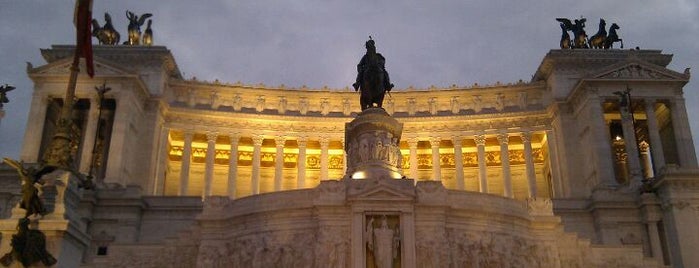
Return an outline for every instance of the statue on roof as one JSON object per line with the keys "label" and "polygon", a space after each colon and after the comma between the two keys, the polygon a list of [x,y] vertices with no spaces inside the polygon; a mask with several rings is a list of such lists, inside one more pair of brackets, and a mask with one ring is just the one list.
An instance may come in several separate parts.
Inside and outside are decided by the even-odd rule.
{"label": "statue on roof", "polygon": [[0,85],[0,109],[4,107],[3,106],[4,104],[9,102],[9,100],[6,93],[15,89],[15,87],[7,84],[3,85]]}
{"label": "statue on roof", "polygon": [[105,25],[102,27],[100,27],[99,22],[95,19],[92,20],[93,30],[92,35],[98,38],[99,44],[110,45],[117,45],[120,40],[120,34],[117,32],[112,24],[112,20],[110,14],[105,12]]}
{"label": "statue on roof", "polygon": [[566,18],[556,18],[556,20],[562,23],[565,30],[573,32],[574,37],[571,43],[571,48],[589,48],[587,41],[587,36],[584,29],[586,20],[587,19],[582,17],[579,19],[575,19],[574,22]]}
{"label": "statue on roof", "polygon": [[374,103],[378,107],[382,107],[384,95],[391,90],[395,86],[390,81],[388,73],[385,69],[385,59],[381,54],[376,52],[375,42],[370,36],[368,41],[365,44],[367,51],[357,66],[357,76],[356,81],[353,85],[356,91],[360,91],[361,93],[360,102],[362,110],[372,107]]}
{"label": "statue on roof", "polygon": [[140,27],[145,23],[146,19],[147,19],[153,15],[149,13],[146,13],[140,16],[140,17],[131,12],[127,10],[126,12],[126,16],[129,21],[128,30],[128,40],[123,44],[130,45],[140,45],[141,33]]}

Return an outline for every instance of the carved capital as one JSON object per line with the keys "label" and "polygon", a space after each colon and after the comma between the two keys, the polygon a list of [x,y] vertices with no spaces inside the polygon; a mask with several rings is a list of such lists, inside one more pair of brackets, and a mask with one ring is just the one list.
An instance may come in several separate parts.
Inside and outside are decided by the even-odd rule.
{"label": "carved capital", "polygon": [[327,150],[328,147],[330,142],[330,138],[326,136],[324,136],[319,139],[319,141],[320,145],[323,150]]}
{"label": "carved capital", "polygon": [[264,139],[265,138],[261,135],[253,135],[252,139],[253,141],[253,145],[257,147],[257,146],[261,146]]}
{"label": "carved capital", "polygon": [[441,138],[439,137],[432,137],[429,139],[431,147],[439,147],[441,142]]}
{"label": "carved capital", "polygon": [[501,133],[497,135],[497,139],[500,144],[503,145],[507,145],[509,141],[509,134],[507,133]]}
{"label": "carved capital", "polygon": [[303,136],[297,138],[297,144],[299,149],[305,149],[307,145],[308,139],[307,137]]}
{"label": "carved capital", "polygon": [[407,142],[409,146],[409,148],[413,149],[414,148],[416,149],[418,145],[419,139],[416,137],[412,137],[407,139]]}
{"label": "carved capital", "polygon": [[521,138],[523,143],[531,143],[532,133],[528,131],[524,131],[526,132],[522,132],[520,135]]}
{"label": "carved capital", "polygon": [[238,132],[229,134],[230,141],[231,145],[237,146],[239,142],[240,136],[241,136],[240,133],[236,133]]}
{"label": "carved capital", "polygon": [[453,143],[455,148],[461,148],[462,146],[463,137],[459,135],[455,135],[453,136],[452,137],[452,141]]}
{"label": "carved capital", "polygon": [[278,148],[283,148],[285,144],[286,140],[287,139],[283,136],[276,136],[275,139],[275,146]]}
{"label": "carved capital", "polygon": [[214,132],[208,132],[207,131],[206,136],[208,142],[213,142],[214,144],[218,136],[218,133]]}
{"label": "carved capital", "polygon": [[183,130],[184,135],[184,139],[185,143],[191,143],[193,138],[194,132],[191,130]]}
{"label": "carved capital", "polygon": [[474,140],[476,144],[476,145],[480,146],[484,146],[486,142],[486,136],[481,134],[480,135],[476,135],[474,136]]}

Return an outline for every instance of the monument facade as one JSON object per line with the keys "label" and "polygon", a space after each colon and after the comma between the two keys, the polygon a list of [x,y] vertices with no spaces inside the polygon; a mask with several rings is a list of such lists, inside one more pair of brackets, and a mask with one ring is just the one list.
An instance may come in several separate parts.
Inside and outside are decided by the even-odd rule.
{"label": "monument facade", "polygon": [[[682,93],[691,74],[666,69],[673,57],[658,50],[550,50],[530,81],[424,89],[395,88],[379,107],[361,107],[354,90],[241,84],[183,78],[170,51],[160,46],[95,46],[95,80],[79,75],[73,115],[79,140],[72,148],[77,169],[86,174],[93,165],[96,189],[78,189],[70,175],[59,172],[52,173],[41,194],[51,211],[34,227],[46,233],[48,251],[58,258],[58,267],[318,267],[664,267],[699,267],[699,257],[692,253],[699,243],[695,222],[699,221],[699,171]],[[56,46],[41,51],[48,64],[26,69],[35,86],[21,159],[26,163],[38,163],[54,131],[73,51],[71,46]],[[6,252],[17,221],[25,212],[16,206],[21,187],[14,169],[0,168],[1,233],[0,253]],[[94,88],[105,82],[111,89],[100,102]]]}

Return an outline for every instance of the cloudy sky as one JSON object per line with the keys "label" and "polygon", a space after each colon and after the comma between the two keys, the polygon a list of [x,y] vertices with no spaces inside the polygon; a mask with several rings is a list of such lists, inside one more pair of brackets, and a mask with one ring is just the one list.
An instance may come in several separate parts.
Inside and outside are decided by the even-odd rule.
{"label": "cloudy sky", "polygon": [[[558,47],[560,32],[556,17],[578,18],[582,15],[588,19],[587,31],[590,36],[597,31],[597,21],[601,18],[621,26],[619,33],[627,48],[662,49],[664,53],[674,54],[674,60],[669,67],[677,72],[693,66],[694,73],[699,73],[699,3],[695,0],[668,0],[506,1],[502,0],[480,1],[450,0],[446,1],[314,0],[275,1],[269,0],[242,1],[228,0],[185,1],[181,0],[139,0],[105,1],[95,0],[93,13],[103,23],[103,12],[109,12],[123,40],[126,35],[127,20],[123,12],[128,9],[138,14],[153,13],[155,44],[169,47],[187,78],[195,76],[199,79],[274,85],[343,88],[353,83],[357,62],[364,53],[363,43],[370,34],[376,39],[378,51],[387,58],[387,67],[397,88],[458,85],[483,84],[529,80],[548,51]],[[10,103],[5,105],[6,114],[0,123],[0,156],[18,157],[26,122],[32,87],[25,73],[25,62],[32,62],[36,67],[45,64],[38,50],[54,44],[74,44],[75,36],[72,21],[74,0],[0,0],[0,84],[11,83],[18,88],[9,93]],[[696,74],[684,89],[695,141],[699,142],[699,85]]]}

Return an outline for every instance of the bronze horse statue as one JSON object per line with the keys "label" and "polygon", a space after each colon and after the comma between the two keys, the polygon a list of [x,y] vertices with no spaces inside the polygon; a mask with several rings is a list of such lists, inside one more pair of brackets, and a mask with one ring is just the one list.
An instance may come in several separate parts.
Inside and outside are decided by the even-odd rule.
{"label": "bronze horse statue", "polygon": [[366,110],[376,104],[377,107],[381,108],[385,94],[391,90],[393,86],[390,82],[389,78],[384,66],[385,64],[385,59],[381,54],[376,52],[375,42],[370,38],[370,40],[366,42],[366,53],[358,65],[358,73],[357,82],[353,86],[355,89],[360,91],[360,105],[362,110]]}
{"label": "bronze horse statue", "polygon": [[141,32],[140,27],[145,23],[146,19],[153,15],[149,13],[146,13],[139,17],[133,13],[127,10],[126,15],[127,19],[129,19],[128,32],[128,40],[123,43],[126,45],[140,45]]}
{"label": "bronze horse statue", "polygon": [[562,34],[560,44],[560,48],[563,49],[570,49],[571,47],[571,40],[570,36],[567,31],[565,25],[562,23],[560,23],[560,26],[562,30]]}
{"label": "bronze horse statue", "polygon": [[609,33],[607,37],[604,42],[604,49],[608,49],[613,48],[613,43],[618,42],[622,43],[620,48],[622,49],[624,48],[623,44],[623,40],[619,38],[616,29],[617,31],[620,27],[615,23],[613,23],[610,27]]}
{"label": "bronze horse statue", "polygon": [[566,31],[572,31],[574,37],[572,43],[572,48],[589,48],[587,42],[587,35],[584,29],[586,20],[585,18],[577,19],[574,20],[574,23],[568,19],[564,18],[557,18],[555,19],[564,25]]}
{"label": "bronze horse statue", "polygon": [[95,19],[92,20],[93,30],[92,35],[96,37],[100,44],[113,45],[117,45],[120,39],[120,35],[115,29],[112,24],[112,20],[110,15],[105,12],[105,25],[102,27],[100,27],[99,22]]}
{"label": "bronze horse statue", "polygon": [[589,39],[589,42],[590,48],[600,49],[604,48],[604,44],[606,39],[607,39],[606,23],[604,19],[600,19],[598,32]]}

